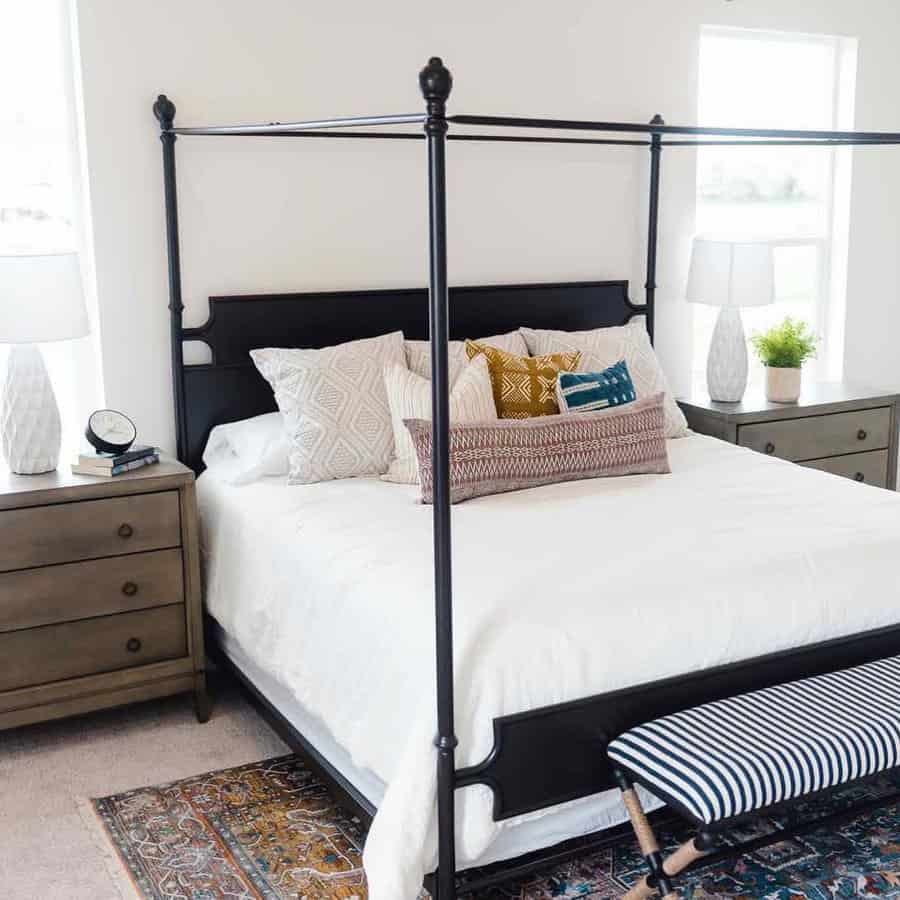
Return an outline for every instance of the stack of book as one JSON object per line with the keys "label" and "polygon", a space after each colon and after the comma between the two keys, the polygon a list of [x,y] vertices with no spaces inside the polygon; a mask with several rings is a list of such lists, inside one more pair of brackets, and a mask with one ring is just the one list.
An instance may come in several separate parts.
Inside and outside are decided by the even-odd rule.
{"label": "stack of book", "polygon": [[81,453],[76,462],[72,464],[72,472],[76,474],[104,477],[113,477],[149,465],[158,463],[160,458],[158,448],[144,445],[133,445],[129,450],[119,454]]}

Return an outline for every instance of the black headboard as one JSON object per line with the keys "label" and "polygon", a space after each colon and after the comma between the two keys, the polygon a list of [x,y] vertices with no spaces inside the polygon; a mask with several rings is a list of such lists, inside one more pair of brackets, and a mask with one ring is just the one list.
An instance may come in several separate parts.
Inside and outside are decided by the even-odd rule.
{"label": "black headboard", "polygon": [[[208,345],[213,356],[210,364],[176,366],[175,379],[176,400],[182,390],[181,414],[176,416],[182,459],[197,472],[202,470],[201,456],[211,428],[216,425],[276,410],[272,390],[248,359],[249,350],[265,347],[324,347],[402,329],[407,339],[428,338],[428,297],[426,289],[404,289],[210,297],[210,315],[204,326],[182,329],[181,341],[202,341]],[[479,337],[513,330],[520,326],[566,330],[582,330],[623,324],[646,309],[629,301],[627,280],[564,283],[457,287],[450,289],[449,317],[451,338]]]}

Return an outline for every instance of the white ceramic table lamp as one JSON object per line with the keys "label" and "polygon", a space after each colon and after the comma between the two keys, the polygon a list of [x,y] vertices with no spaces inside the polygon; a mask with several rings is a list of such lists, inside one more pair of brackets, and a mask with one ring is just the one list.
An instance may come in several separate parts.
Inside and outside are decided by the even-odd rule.
{"label": "white ceramic table lamp", "polygon": [[687,300],[720,307],[707,359],[707,387],[711,400],[723,402],[739,402],[746,389],[748,370],[747,343],[740,315],[740,308],[774,303],[774,264],[771,244],[764,241],[723,240],[699,237],[694,239],[687,292]]}
{"label": "white ceramic table lamp", "polygon": [[71,253],[0,255],[0,342],[13,344],[9,351],[6,377],[0,398],[0,429],[4,456],[10,469],[18,474],[34,474],[56,470],[59,459],[61,438],[60,415],[53,390],[38,343],[73,339],[87,335],[89,328],[83,293],[78,254]]}

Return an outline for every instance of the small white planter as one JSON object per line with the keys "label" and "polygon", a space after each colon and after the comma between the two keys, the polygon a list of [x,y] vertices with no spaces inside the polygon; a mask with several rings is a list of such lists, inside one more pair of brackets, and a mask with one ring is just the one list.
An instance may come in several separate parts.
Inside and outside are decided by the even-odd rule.
{"label": "small white planter", "polygon": [[797,403],[801,392],[801,368],[788,368],[766,367],[766,396],[769,401],[780,403]]}

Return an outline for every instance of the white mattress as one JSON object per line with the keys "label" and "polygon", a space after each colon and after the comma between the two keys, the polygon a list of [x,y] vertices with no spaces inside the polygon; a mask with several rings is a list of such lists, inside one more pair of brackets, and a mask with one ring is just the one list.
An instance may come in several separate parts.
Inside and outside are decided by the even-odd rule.
{"label": "white mattress", "polygon": [[[490,752],[495,717],[900,622],[895,570],[900,547],[900,496],[695,435],[668,443],[673,474],[584,481],[475,500],[453,507],[458,766],[478,763]],[[371,900],[413,899],[423,876],[436,862],[434,735],[435,729],[431,509],[415,503],[416,489],[367,478],[291,488],[275,478],[232,488],[208,472],[199,479],[209,609],[253,664],[289,693],[355,766],[386,787],[366,845],[365,860]],[[506,856],[622,821],[612,793],[498,823],[491,821],[489,789],[479,786],[458,791],[458,863]]]}

